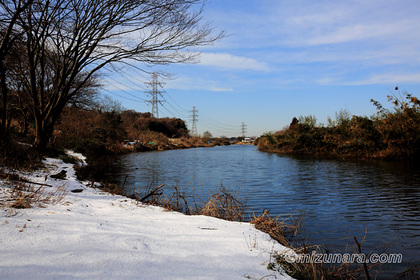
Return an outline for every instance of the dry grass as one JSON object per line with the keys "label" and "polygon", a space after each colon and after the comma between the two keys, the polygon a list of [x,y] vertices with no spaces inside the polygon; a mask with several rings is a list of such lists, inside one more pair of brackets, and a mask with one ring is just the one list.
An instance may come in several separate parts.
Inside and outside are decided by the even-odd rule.
{"label": "dry grass", "polygon": [[47,204],[57,204],[63,201],[68,191],[64,186],[53,188],[45,186],[34,186],[27,183],[5,180],[3,184],[10,187],[4,188],[8,190],[3,197],[1,205],[4,208],[21,209],[30,208],[34,206],[43,207]]}
{"label": "dry grass", "polygon": [[233,191],[228,189],[222,185],[219,186],[218,192],[212,194],[212,195],[208,200],[204,200],[193,190],[194,195],[189,195],[177,185],[175,185],[172,192],[169,196],[165,196],[163,190],[159,188],[159,192],[150,188],[144,193],[136,193],[130,196],[132,198],[148,204],[160,206],[169,211],[177,211],[189,215],[204,215],[232,221],[243,221],[244,219],[245,202],[237,198],[238,194]]}
{"label": "dry grass", "polygon": [[209,200],[205,204],[198,212],[199,214],[218,218],[230,221],[243,221],[244,219],[245,202],[241,200],[236,197],[234,192],[225,188],[223,185],[221,185],[218,192],[213,194]]}
{"label": "dry grass", "polygon": [[156,205],[162,207],[168,211],[175,211],[183,213],[189,215],[195,213],[194,208],[189,205],[188,201],[191,197],[177,185],[173,186],[173,193],[169,196],[165,196],[163,191],[161,188],[165,185],[160,185],[160,186],[150,191],[145,195],[136,194],[138,200],[152,205]]}
{"label": "dry grass", "polygon": [[420,264],[414,264],[410,266],[406,269],[406,270],[399,274],[394,277],[393,280],[403,280],[420,279]]}
{"label": "dry grass", "polygon": [[38,168],[42,167],[42,154],[40,153],[29,145],[12,142],[6,145],[0,146],[0,167],[7,167],[11,169],[18,170],[34,170]]}
{"label": "dry grass", "polygon": [[279,222],[279,217],[275,218],[270,217],[268,211],[264,211],[261,215],[253,217],[249,223],[254,224],[255,228],[268,234],[275,240],[281,244],[285,246],[289,246],[289,241],[285,236],[288,225],[280,221]]}
{"label": "dry grass", "polygon": [[[361,279],[363,272],[362,266],[358,266],[348,263],[343,263],[334,265],[312,262],[290,262],[283,256],[277,255],[275,258],[275,262],[270,264],[272,269],[277,269],[280,267],[289,275],[294,278],[300,280],[352,280]],[[299,254],[306,254],[311,255],[313,251],[319,254],[325,254],[328,252],[321,246],[313,246],[309,244],[303,244],[293,251]]]}
{"label": "dry grass", "polygon": [[[360,279],[365,277],[364,267],[360,264],[344,263],[330,264],[311,262],[290,262],[286,255],[274,255],[274,261],[270,261],[268,265],[268,269],[275,270],[284,271],[293,278],[300,280],[327,280],[329,279],[350,280]],[[278,217],[270,217],[268,211],[264,211],[261,215],[253,217],[250,222],[258,229],[269,234],[272,238],[288,248],[292,248],[295,253],[311,255],[314,252],[322,255],[330,253],[324,246],[315,246],[302,241],[292,245],[291,242],[301,229],[303,223],[304,217],[301,213],[295,217],[291,216],[287,219],[283,220]],[[352,251],[355,253],[361,253],[353,246],[346,249],[346,251]],[[373,267],[379,264],[372,264],[367,267],[367,271],[371,271]],[[363,244],[364,240],[359,245]]]}
{"label": "dry grass", "polygon": [[[207,201],[203,201],[197,194],[193,188],[194,195],[189,195],[177,185],[173,187],[173,191],[170,196],[164,196],[162,186],[154,189],[150,188],[148,192],[131,196],[139,201],[143,198],[148,197],[142,201],[146,203],[163,207],[169,211],[178,211],[187,214],[196,214],[210,216],[231,221],[244,221],[245,202],[237,198],[239,194],[227,189],[222,184],[218,191],[211,196]],[[348,280],[362,279],[365,275],[364,269],[363,265],[348,263],[328,264],[324,263],[304,262],[291,262],[283,255],[275,254],[268,264],[268,269],[286,273],[296,279],[327,280],[331,279]],[[322,246],[315,246],[302,241],[296,242],[296,238],[302,229],[305,216],[303,213],[288,216],[287,218],[275,217],[274,218],[269,215],[269,211],[264,211],[260,216],[255,215],[250,219],[250,223],[254,225],[256,229],[267,233],[275,240],[281,244],[291,249],[298,254],[306,254],[311,255],[313,251],[319,254],[325,254],[330,253]],[[255,239],[245,236],[246,241],[249,248],[256,248],[258,245]],[[357,253],[356,249],[347,248],[345,252],[352,252]],[[195,202],[196,199],[200,201],[202,206],[198,206]],[[378,264],[368,266],[369,271]],[[195,204],[192,208],[190,204]],[[294,241],[293,245],[290,241]]]}

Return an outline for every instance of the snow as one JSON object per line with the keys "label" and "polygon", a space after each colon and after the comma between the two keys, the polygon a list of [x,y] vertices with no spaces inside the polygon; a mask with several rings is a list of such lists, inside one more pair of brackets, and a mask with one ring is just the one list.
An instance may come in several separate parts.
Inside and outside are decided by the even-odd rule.
{"label": "snow", "polygon": [[[66,164],[57,159],[46,159],[44,162],[47,169],[24,175],[29,181],[52,186],[43,186],[42,191],[45,195],[56,196],[59,202],[53,200],[25,209],[12,209],[3,205],[0,216],[0,279],[262,279],[292,279],[287,274],[266,270],[271,254],[290,250],[270,239],[268,235],[257,230],[250,223],[230,222],[206,216],[189,216],[176,212],[168,212],[161,208],[142,204],[122,196],[115,196],[87,186],[77,180],[72,164]],[[4,201],[11,194],[6,183],[0,181],[0,199]],[[67,171],[67,180],[46,178],[47,174],[57,173],[63,169]],[[85,160],[80,154],[68,152],[73,156]],[[70,192],[76,189],[84,189],[79,193]],[[41,185],[34,185],[36,189]]]}

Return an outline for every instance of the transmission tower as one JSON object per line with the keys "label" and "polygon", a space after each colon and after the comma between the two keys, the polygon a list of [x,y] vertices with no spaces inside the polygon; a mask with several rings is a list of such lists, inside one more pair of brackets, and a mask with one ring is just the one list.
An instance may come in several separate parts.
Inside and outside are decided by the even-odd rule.
{"label": "transmission tower", "polygon": [[246,126],[244,122],[242,122],[241,129],[242,133],[242,137],[245,138],[246,128]]}
{"label": "transmission tower", "polygon": [[196,105],[195,107],[194,105],[192,110],[190,110],[191,114],[192,128],[191,132],[193,136],[198,136],[197,128],[198,114],[198,110],[196,110]]}
{"label": "transmission tower", "polygon": [[150,90],[146,91],[146,94],[152,98],[150,100],[146,100],[146,102],[151,104],[152,106],[152,116],[156,118],[159,118],[158,109],[158,104],[162,105],[162,100],[159,100],[159,96],[163,97],[161,93],[165,92],[159,89],[163,88],[164,83],[159,81],[158,76],[156,73],[152,73],[154,74],[151,74],[152,80],[151,82],[147,82],[145,83],[148,88],[150,88]]}

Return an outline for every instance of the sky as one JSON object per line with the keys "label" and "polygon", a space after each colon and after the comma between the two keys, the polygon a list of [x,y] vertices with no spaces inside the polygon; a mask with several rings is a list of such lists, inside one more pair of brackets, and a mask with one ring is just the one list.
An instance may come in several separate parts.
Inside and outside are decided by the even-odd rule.
{"label": "sky", "polygon": [[[210,0],[205,7],[202,20],[211,22],[216,32],[223,30],[228,36],[210,46],[200,48],[201,56],[199,62],[194,64],[181,64],[153,67],[158,71],[170,73],[171,77],[161,77],[164,104],[159,106],[159,117],[177,117],[188,121],[187,125],[191,129],[191,111],[195,105],[198,112],[197,128],[199,135],[208,130],[213,136],[240,136],[244,127],[246,136],[259,136],[265,132],[276,131],[288,126],[294,117],[314,115],[319,124],[326,124],[328,117],[335,117],[336,112],[347,109],[352,115],[367,116],[375,115],[375,108],[369,100],[374,99],[388,105],[387,95],[395,94],[395,87],[419,97],[420,84],[420,2],[416,0],[358,0],[338,1],[322,0],[318,1],[302,0],[287,1],[283,0]],[[125,108],[143,112],[150,112],[152,107],[144,101],[149,99],[145,92],[147,88],[144,83],[151,80],[150,76],[139,71],[124,70],[111,76],[103,92],[122,103]]]}

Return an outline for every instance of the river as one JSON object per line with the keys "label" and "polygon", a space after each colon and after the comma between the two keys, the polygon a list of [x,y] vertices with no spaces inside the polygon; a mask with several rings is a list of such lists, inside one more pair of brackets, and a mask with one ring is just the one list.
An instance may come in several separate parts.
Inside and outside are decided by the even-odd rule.
{"label": "river", "polygon": [[239,193],[247,202],[247,213],[259,213],[268,208],[271,216],[280,215],[287,217],[303,211],[306,216],[303,235],[315,244],[323,244],[335,251],[345,252],[346,245],[354,245],[353,236],[361,241],[367,231],[366,240],[361,249],[367,253],[374,247],[391,246],[387,253],[403,253],[403,263],[385,267],[388,271],[381,275],[380,279],[391,279],[391,276],[403,271],[408,263],[418,262],[420,253],[420,169],[418,164],[406,162],[367,161],[326,159],[311,157],[296,157],[259,152],[255,146],[243,145],[128,154],[119,159],[123,172],[118,175],[121,180],[126,177],[125,185],[128,191],[144,192],[148,188],[165,184],[165,193],[169,193],[175,185],[187,192],[192,192],[192,185],[200,197],[209,197],[212,192],[216,192],[221,184],[227,188]]}

